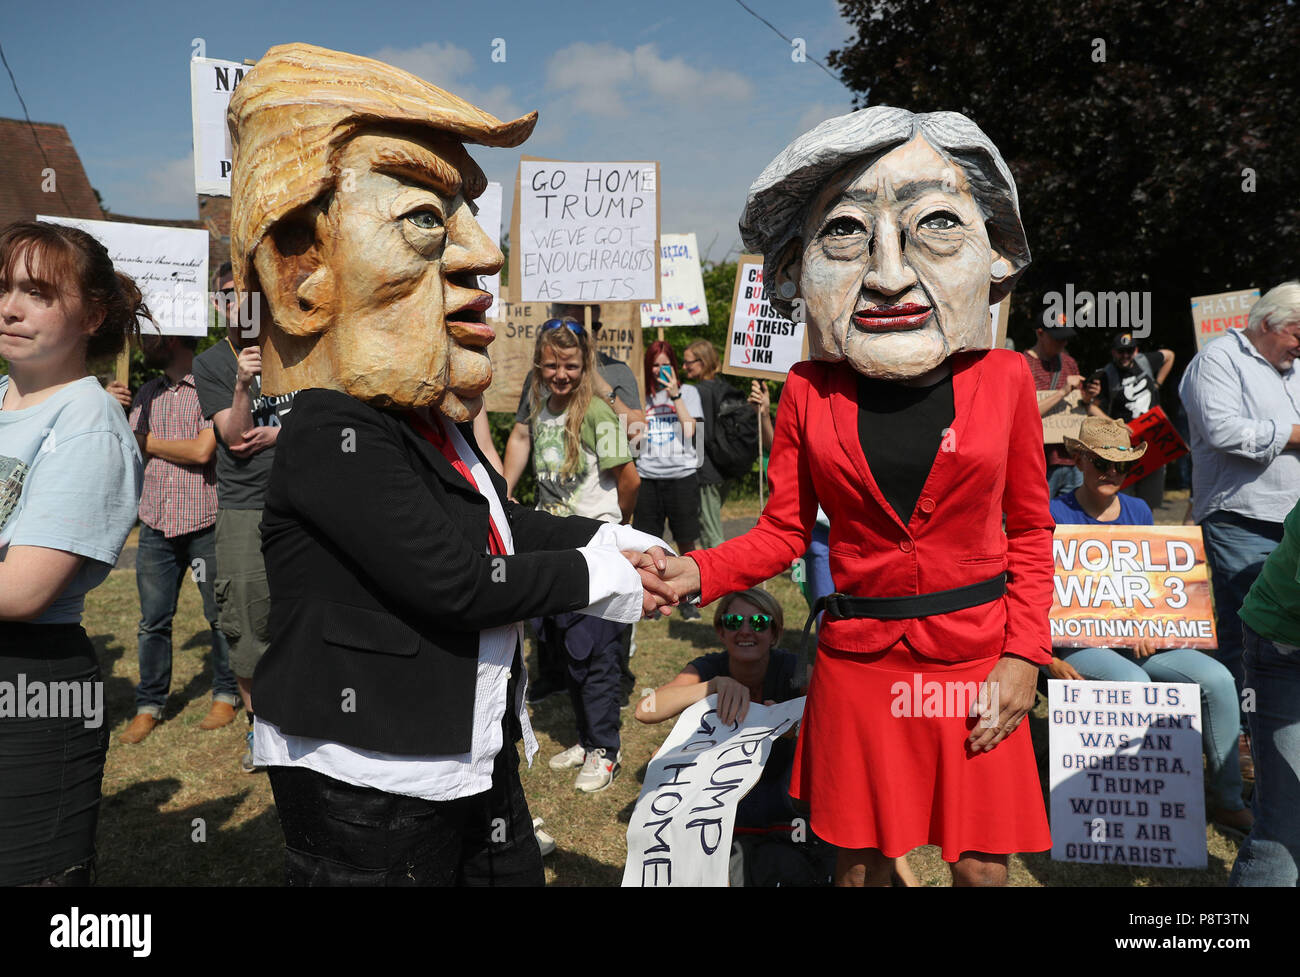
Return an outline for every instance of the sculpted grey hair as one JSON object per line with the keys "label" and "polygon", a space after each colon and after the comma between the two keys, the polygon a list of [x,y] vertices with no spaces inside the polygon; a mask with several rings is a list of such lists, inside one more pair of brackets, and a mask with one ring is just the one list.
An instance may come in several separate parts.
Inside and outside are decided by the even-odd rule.
{"label": "sculpted grey hair", "polygon": [[[970,120],[957,112],[916,113],[890,106],[874,106],[825,121],[787,146],[766,168],[750,188],[739,231],[748,250],[765,256],[764,281],[775,281],[776,262],[783,248],[800,233],[809,205],[832,175],[855,160],[882,155],[920,135],[935,149],[961,167],[970,182],[974,198],[984,214],[991,244],[1011,263],[1011,273],[1003,281],[991,283],[990,302],[996,302],[1009,293],[1031,258],[1019,211],[1015,181],[996,145]],[[768,301],[785,316],[792,315],[792,303],[772,290]]]}

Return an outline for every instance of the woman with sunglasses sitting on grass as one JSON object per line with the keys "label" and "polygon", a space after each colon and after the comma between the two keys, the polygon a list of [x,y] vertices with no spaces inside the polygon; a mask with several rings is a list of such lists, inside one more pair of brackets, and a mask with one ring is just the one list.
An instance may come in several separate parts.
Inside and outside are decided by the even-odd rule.
{"label": "woman with sunglasses sitting on grass", "polygon": [[[1188,648],[1159,651],[1150,639],[1139,639],[1133,648],[1054,648],[1052,663],[1046,667],[1052,678],[1073,680],[1196,683],[1201,690],[1203,741],[1207,762],[1206,781],[1211,797],[1211,821],[1228,832],[1247,833],[1254,819],[1242,800],[1242,778],[1237,750],[1238,714],[1235,686],[1229,669],[1208,654]],[[1129,429],[1122,422],[1091,417],[1083,422],[1078,439],[1065,437],[1065,445],[1075,458],[1084,483],[1076,490],[1051,500],[1050,511],[1057,524],[1154,525],[1152,511],[1144,500],[1119,491],[1133,464],[1147,451],[1145,443],[1132,448]]]}

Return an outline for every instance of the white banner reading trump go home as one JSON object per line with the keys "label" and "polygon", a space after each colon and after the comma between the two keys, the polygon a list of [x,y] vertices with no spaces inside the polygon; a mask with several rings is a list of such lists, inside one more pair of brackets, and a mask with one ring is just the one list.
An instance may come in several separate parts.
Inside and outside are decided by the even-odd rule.
{"label": "white banner reading trump go home", "polygon": [[37,220],[77,227],[99,240],[105,247],[116,269],[129,275],[135,280],[158,327],[141,320],[141,329],[147,334],[206,336],[211,309],[207,282],[209,234],[206,230],[46,216],[38,216]]}
{"label": "white banner reading trump go home", "polygon": [[1137,866],[1204,868],[1207,862],[1203,789],[1202,744],[1199,686],[1188,683],[1105,682],[1053,680],[1049,682],[1051,829],[1053,860]]}
{"label": "white banner reading trump go home", "polygon": [[710,695],[683,712],[649,765],[627,832],[628,855],[622,885],[636,887],[727,886],[732,832],[738,802],[756,784],[770,753],[772,742],[799,723],[806,699],[802,697],[769,707],[751,703],[743,725],[724,726],[716,713],[717,695]]}

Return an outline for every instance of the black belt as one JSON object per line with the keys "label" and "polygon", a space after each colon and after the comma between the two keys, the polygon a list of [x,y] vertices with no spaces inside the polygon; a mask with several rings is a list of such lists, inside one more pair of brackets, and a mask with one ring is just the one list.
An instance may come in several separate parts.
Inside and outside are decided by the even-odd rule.
{"label": "black belt", "polygon": [[976,606],[996,600],[1005,593],[1007,574],[1003,572],[991,578],[957,588],[928,593],[895,597],[858,597],[837,593],[833,593],[819,598],[814,602],[804,627],[800,655],[802,661],[810,663],[808,652],[808,639],[811,626],[822,609],[835,618],[871,618],[881,620],[912,619],[941,614]]}

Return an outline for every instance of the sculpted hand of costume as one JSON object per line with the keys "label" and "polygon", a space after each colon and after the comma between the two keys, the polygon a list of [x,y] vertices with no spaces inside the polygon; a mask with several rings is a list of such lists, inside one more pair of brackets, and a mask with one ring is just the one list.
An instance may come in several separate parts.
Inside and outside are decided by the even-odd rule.
{"label": "sculpted hand of costume", "polygon": [[664,581],[661,576],[667,559],[672,559],[662,548],[655,546],[644,552],[632,550],[622,550],[623,554],[637,571],[641,578],[644,591],[642,608],[643,616],[652,618],[657,611],[665,616],[670,613],[670,608],[677,603],[677,597],[671,585]]}
{"label": "sculpted hand of costume", "polygon": [[969,739],[971,753],[988,752],[1014,731],[1033,706],[1038,668],[1028,660],[1005,654],[994,666],[981,686],[979,699],[972,704],[969,715],[978,719]]}

